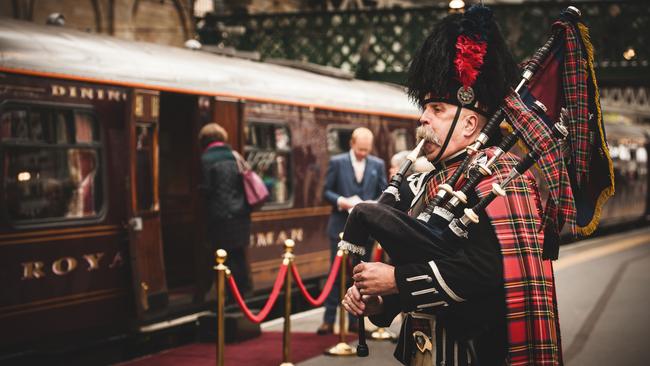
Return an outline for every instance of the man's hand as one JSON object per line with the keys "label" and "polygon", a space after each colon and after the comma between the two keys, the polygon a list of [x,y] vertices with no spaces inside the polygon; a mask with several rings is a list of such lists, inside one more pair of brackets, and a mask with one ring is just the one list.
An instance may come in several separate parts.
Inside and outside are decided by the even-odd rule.
{"label": "man's hand", "polygon": [[337,203],[339,210],[344,211],[346,211],[350,209],[354,206],[349,198],[341,196],[341,197],[338,198]]}
{"label": "man's hand", "polygon": [[346,311],[356,316],[365,316],[378,314],[382,312],[383,308],[383,299],[379,296],[361,295],[356,287],[352,286],[347,291],[342,304]]}
{"label": "man's hand", "polygon": [[386,295],[398,293],[394,275],[394,267],[380,262],[371,262],[369,263],[363,262],[354,267],[352,277],[355,282],[355,286],[362,295]]}

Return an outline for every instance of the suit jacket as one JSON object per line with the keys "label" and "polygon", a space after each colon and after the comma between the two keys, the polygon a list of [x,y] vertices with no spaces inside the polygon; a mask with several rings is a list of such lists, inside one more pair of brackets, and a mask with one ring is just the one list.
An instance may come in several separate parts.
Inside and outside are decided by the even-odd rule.
{"label": "suit jacket", "polygon": [[357,183],[355,176],[349,151],[333,156],[330,160],[326,176],[326,180],[323,192],[323,198],[334,206],[333,211],[329,219],[327,230],[329,238],[338,238],[338,234],[343,231],[348,215],[348,211],[340,211],[337,206],[337,201],[340,196],[347,197],[357,195],[363,200],[373,200],[378,198],[387,185],[386,172],[384,161],[370,154],[367,158],[363,178],[361,183]]}

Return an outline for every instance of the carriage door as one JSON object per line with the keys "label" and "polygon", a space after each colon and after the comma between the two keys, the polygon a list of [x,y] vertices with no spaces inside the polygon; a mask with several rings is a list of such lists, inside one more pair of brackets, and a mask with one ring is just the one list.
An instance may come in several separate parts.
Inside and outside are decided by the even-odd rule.
{"label": "carriage door", "polygon": [[244,103],[238,99],[222,97],[217,97],[213,109],[213,121],[219,124],[228,132],[229,138],[228,142],[232,147],[233,149],[243,153],[244,143],[244,127],[242,122],[243,118],[243,113]]}
{"label": "carriage door", "polygon": [[147,315],[167,306],[168,298],[161,237],[161,226],[158,187],[158,136],[159,92],[134,89],[129,98],[130,107],[128,112],[128,159],[129,173],[127,178],[127,207],[132,275],[137,313],[140,320],[146,319]]}

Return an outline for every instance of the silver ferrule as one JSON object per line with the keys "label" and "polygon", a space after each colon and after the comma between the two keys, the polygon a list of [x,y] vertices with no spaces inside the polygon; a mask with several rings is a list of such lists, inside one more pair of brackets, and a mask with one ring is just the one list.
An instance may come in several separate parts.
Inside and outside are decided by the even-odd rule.
{"label": "silver ferrule", "polygon": [[481,132],[475,141],[466,148],[467,153],[471,156],[475,154],[478,150],[480,150],[482,146],[486,144],[489,139],[489,136],[482,132]]}
{"label": "silver ferrule", "polygon": [[521,174],[520,172],[516,171],[516,169],[512,169],[507,177],[501,182],[500,186],[503,187],[507,186],[510,182]]}
{"label": "silver ferrule", "polygon": [[574,13],[577,17],[581,17],[582,16],[581,12],[578,8],[573,6],[569,6],[567,10],[568,10]]}
{"label": "silver ferrule", "polygon": [[548,109],[541,101],[537,100],[536,99],[533,103],[534,105],[542,111],[546,113],[548,110]]}
{"label": "silver ferrule", "polygon": [[428,223],[431,217],[431,215],[425,212],[421,212],[417,217],[417,220],[421,221],[425,223]]}
{"label": "silver ferrule", "polygon": [[454,233],[457,237],[468,238],[468,234],[467,230],[466,230],[459,225],[459,221],[458,219],[454,219],[449,225],[450,230]]}
{"label": "silver ferrule", "polygon": [[468,227],[471,223],[472,222],[468,216],[467,215],[463,215],[459,220],[465,227]]}
{"label": "silver ferrule", "polygon": [[477,138],[476,141],[480,143],[481,145],[481,146],[486,144],[489,139],[489,136],[486,134],[482,132],[481,132]]}
{"label": "silver ferrule", "polygon": [[522,79],[515,89],[515,92],[519,93],[519,92],[524,85],[530,80],[533,75],[533,73],[531,70],[527,69],[523,72]]}
{"label": "silver ferrule", "polygon": [[453,207],[457,207],[460,202],[460,199],[458,197],[454,196],[447,202]]}
{"label": "silver ferrule", "polygon": [[433,211],[434,214],[443,218],[447,221],[451,221],[454,217],[454,215],[449,211],[439,206],[436,206]]}
{"label": "silver ferrule", "polygon": [[561,122],[558,122],[554,124],[554,126],[556,130],[560,135],[561,136],[556,136],[561,139],[566,139],[567,135],[568,137],[569,132],[566,126]]}
{"label": "silver ferrule", "polygon": [[497,147],[494,151],[494,155],[490,158],[486,164],[487,167],[491,167],[505,152],[502,149]]}
{"label": "silver ferrule", "polygon": [[396,187],[392,186],[388,186],[384,192],[385,193],[390,194],[394,196],[397,202],[401,201],[400,200],[399,189]]}

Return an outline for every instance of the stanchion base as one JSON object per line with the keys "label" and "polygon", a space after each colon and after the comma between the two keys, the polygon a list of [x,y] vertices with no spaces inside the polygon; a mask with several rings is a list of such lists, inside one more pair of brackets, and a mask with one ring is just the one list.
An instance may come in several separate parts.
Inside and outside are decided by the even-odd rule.
{"label": "stanchion base", "polygon": [[376,331],[372,332],[371,337],[374,340],[392,340],[396,338],[396,335],[390,331],[380,327]]}
{"label": "stanchion base", "polygon": [[356,348],[351,346],[346,343],[342,342],[341,342],[334,346],[335,347],[330,348],[324,352],[326,355],[337,356],[352,356],[356,355]]}

